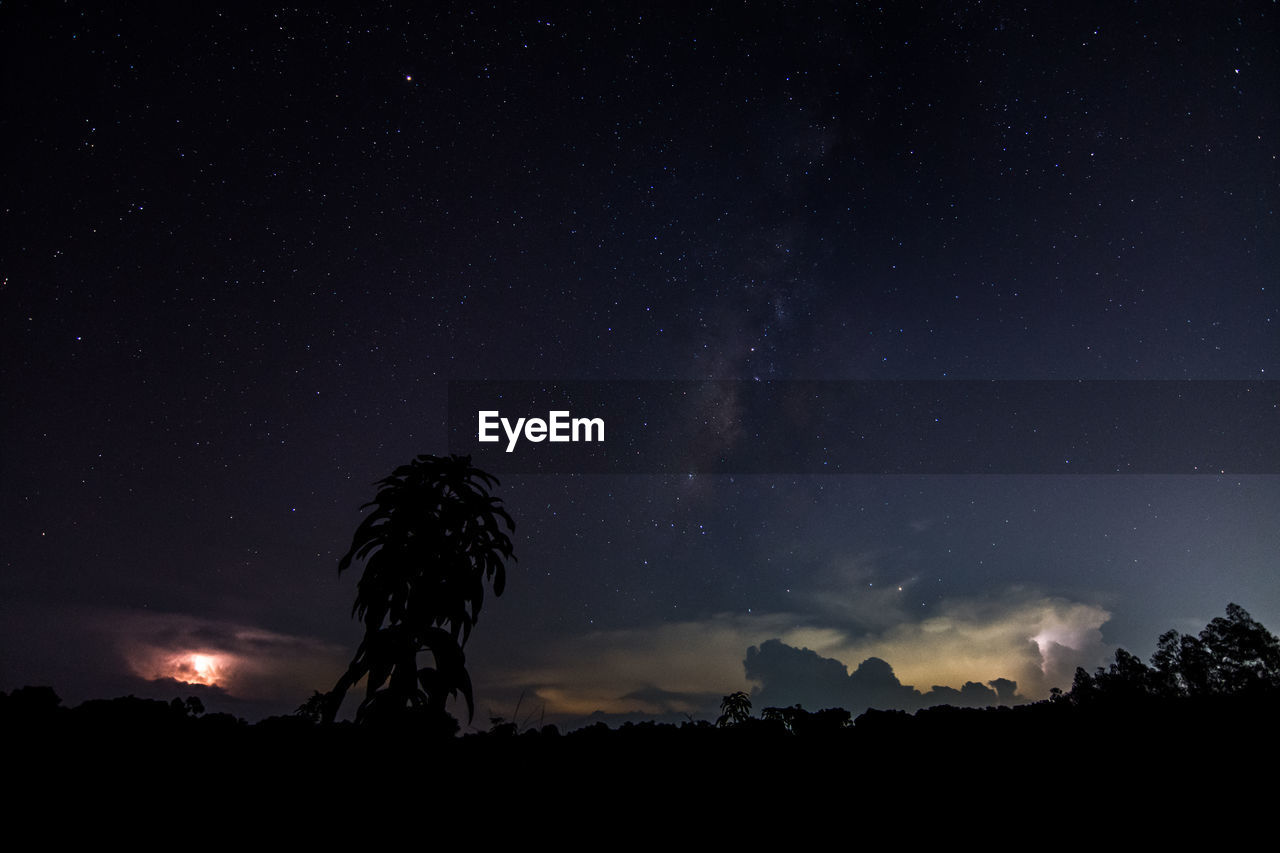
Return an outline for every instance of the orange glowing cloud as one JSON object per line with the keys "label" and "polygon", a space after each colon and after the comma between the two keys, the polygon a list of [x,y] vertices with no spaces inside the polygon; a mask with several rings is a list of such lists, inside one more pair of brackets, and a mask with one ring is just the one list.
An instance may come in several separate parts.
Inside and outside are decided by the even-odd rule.
{"label": "orange glowing cloud", "polygon": [[171,660],[171,670],[169,677],[190,683],[214,686],[220,686],[226,679],[226,673],[230,669],[229,656],[213,653],[194,652],[175,656]]}
{"label": "orange glowing cloud", "polygon": [[137,650],[130,660],[131,666],[136,674],[149,680],[169,679],[190,684],[223,687],[233,678],[239,662],[235,655],[213,650],[188,650],[176,651],[151,648]]}
{"label": "orange glowing cloud", "polygon": [[308,637],[283,634],[254,626],[209,619],[200,619],[187,614],[122,612],[109,620],[122,661],[133,674],[148,681],[170,681],[213,688],[243,699],[280,701],[296,706],[298,697],[327,686],[343,668],[347,649]]}

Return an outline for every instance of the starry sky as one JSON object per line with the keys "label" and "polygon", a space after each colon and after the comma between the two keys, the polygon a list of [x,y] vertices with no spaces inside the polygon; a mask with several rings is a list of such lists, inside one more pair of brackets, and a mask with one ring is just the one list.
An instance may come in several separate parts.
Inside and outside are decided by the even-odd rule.
{"label": "starry sky", "polygon": [[[462,380],[1280,380],[1280,40],[1275,3],[1076,3],[1039,10],[1006,3],[742,3],[646,12],[641,3],[552,11],[540,4],[368,3],[335,12],[254,4],[106,8],[76,3],[1,3],[0,494],[6,545],[0,575],[0,689],[51,683],[69,704],[97,696],[200,694],[209,707],[253,718],[288,711],[338,678],[361,636],[349,613],[357,574],[336,572],[376,481],[417,454],[448,452],[447,383]],[[491,714],[562,720],[709,717],[730,691],[752,690],[757,704],[860,707],[1045,695],[1123,646],[1145,658],[1164,629],[1196,631],[1234,600],[1275,631],[1280,624],[1280,478],[1247,471],[1176,476],[519,474],[498,471],[518,554],[504,596],[487,600],[467,650],[481,726]]]}

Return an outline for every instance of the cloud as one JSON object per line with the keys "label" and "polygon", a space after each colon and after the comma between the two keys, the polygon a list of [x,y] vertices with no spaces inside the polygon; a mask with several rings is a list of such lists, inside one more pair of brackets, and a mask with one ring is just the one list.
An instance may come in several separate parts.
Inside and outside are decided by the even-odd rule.
{"label": "cloud", "polygon": [[290,710],[317,689],[328,689],[345,667],[350,650],[313,638],[281,633],[247,625],[174,613],[115,612],[98,617],[100,630],[109,635],[131,673],[147,681],[213,687],[236,699],[287,703]]}
{"label": "cloud", "polygon": [[833,658],[824,658],[808,648],[796,648],[776,639],[771,639],[757,647],[748,648],[744,664],[747,676],[761,685],[752,692],[753,703],[761,707],[800,704],[810,710],[839,707],[858,712],[868,707],[893,708],[916,707],[920,694],[912,688],[901,684],[888,663],[878,658],[867,658],[851,675],[843,663]]}
{"label": "cloud", "polygon": [[815,622],[827,625],[830,636],[819,645],[803,643],[819,653],[845,661],[860,661],[873,656],[889,661],[905,683],[944,685],[959,689],[967,682],[1007,677],[1021,685],[1023,695],[1039,697],[1055,686],[1069,688],[1076,666],[1092,667],[1107,658],[1100,629],[1111,615],[1101,606],[1048,595],[1027,587],[1011,587],[982,595],[930,602],[927,611],[918,606],[919,597],[910,594],[918,579],[911,574],[911,564],[890,553],[867,553],[830,561],[798,595]]}
{"label": "cloud", "polygon": [[153,698],[200,696],[210,710],[226,711],[251,719],[291,712],[316,690],[329,690],[350,659],[354,646],[340,646],[315,637],[285,633],[237,620],[203,617],[182,613],[80,605],[0,602],[0,690],[28,684],[51,684],[69,707],[87,700],[132,695]]}
{"label": "cloud", "polygon": [[911,710],[945,704],[960,707],[982,707],[1019,702],[1016,682],[1008,679],[995,679],[985,685],[971,680],[958,689],[944,685],[935,685],[925,693],[901,682],[888,662],[876,657],[866,658],[851,674],[840,660],[822,657],[812,650],[792,647],[777,639],[772,639],[748,650],[744,664],[748,677],[760,683],[751,696],[758,707],[781,707],[799,704],[810,710],[839,706],[857,715],[868,708]]}
{"label": "cloud", "polygon": [[[714,719],[719,697],[737,690],[755,691],[757,705],[801,705],[813,710],[825,707],[919,707],[941,703],[985,706],[1046,697],[1051,686],[1069,687],[1075,665],[1090,667],[1106,658],[1099,628],[1110,616],[1099,606],[1013,589],[992,596],[939,603],[924,619],[897,612],[897,622],[878,620],[874,629],[856,632],[829,622],[831,611],[808,616],[794,614],[721,614],[698,620],[617,631],[598,631],[523,650],[521,659],[477,670],[477,695],[501,708],[512,708],[522,694],[542,704],[549,715],[688,713]],[[859,662],[851,671],[845,662]]]}
{"label": "cloud", "polygon": [[958,685],[967,681],[1006,678],[1017,681],[1024,696],[1040,698],[1055,686],[1069,688],[1076,665],[1090,667],[1107,657],[1100,628],[1111,616],[1103,607],[1034,593],[1018,588],[987,597],[943,602],[929,618],[900,622],[882,633],[857,638],[842,650],[842,660],[858,660],[874,655],[892,661],[897,672],[908,682]]}
{"label": "cloud", "polygon": [[892,576],[883,566],[888,554],[867,553],[843,558],[819,568],[805,587],[796,590],[797,599],[827,624],[840,627],[846,632],[881,631],[916,616],[903,608],[904,593],[915,584],[915,579],[909,575]]}
{"label": "cloud", "polygon": [[[928,618],[901,621],[884,630],[822,643],[826,658],[807,648],[789,648],[779,639],[750,650],[744,664],[761,700],[773,704],[802,704],[809,708],[839,705],[850,710],[867,707],[912,709],[933,704],[982,705],[1043,698],[1054,685],[1068,689],[1076,666],[1090,667],[1106,657],[1100,629],[1111,614],[1098,606],[1013,589],[986,598],[944,602]],[[847,674],[844,661],[863,661],[852,674]],[[909,685],[932,684],[924,694]]]}

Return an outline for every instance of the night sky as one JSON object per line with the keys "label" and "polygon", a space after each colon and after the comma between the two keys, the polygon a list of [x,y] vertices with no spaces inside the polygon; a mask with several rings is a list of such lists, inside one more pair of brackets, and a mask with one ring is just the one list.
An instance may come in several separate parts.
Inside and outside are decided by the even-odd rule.
{"label": "night sky", "polygon": [[[1029,11],[1016,4],[739,3],[643,13],[634,5],[550,12],[541,5],[369,4],[343,12],[175,3],[104,10],[74,3],[1,3],[0,378],[0,689],[50,683],[68,704],[106,695],[202,696],[207,706],[254,719],[291,710],[340,676],[362,633],[350,614],[358,571],[336,572],[377,480],[418,453],[446,454],[449,380],[1280,379],[1280,36],[1275,3],[1076,3]],[[1255,475],[1129,476],[514,475],[498,470],[517,555],[503,597],[487,599],[467,651],[481,727],[491,714],[562,720],[709,717],[730,691],[754,689],[756,704],[811,708],[1010,699],[1038,700],[1122,646],[1146,658],[1165,629],[1195,632],[1234,600],[1273,630],[1280,628],[1280,477]]]}

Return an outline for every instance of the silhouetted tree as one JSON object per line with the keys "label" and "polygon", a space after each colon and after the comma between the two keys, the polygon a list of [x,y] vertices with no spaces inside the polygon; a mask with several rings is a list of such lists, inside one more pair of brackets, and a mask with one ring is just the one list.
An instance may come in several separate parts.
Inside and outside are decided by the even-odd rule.
{"label": "silhouetted tree", "polygon": [[513,721],[506,721],[502,716],[493,716],[489,718],[491,724],[488,733],[492,735],[506,737],[514,737],[520,732],[517,723]]}
{"label": "silhouetted tree", "polygon": [[851,713],[843,708],[826,708],[813,713],[805,712],[795,717],[791,724],[792,731],[799,736],[814,737],[829,737],[843,730],[852,726]]}
{"label": "silhouetted tree", "polygon": [[1200,640],[1207,650],[1211,663],[1210,682],[1215,692],[1226,694],[1257,692],[1280,687],[1280,641],[1238,604],[1230,603],[1226,609],[1226,616],[1213,619],[1200,634]]}
{"label": "silhouetted tree", "polygon": [[750,718],[751,703],[748,694],[742,691],[737,691],[724,697],[720,706],[721,714],[716,723],[718,727],[726,727],[740,724]]}
{"label": "silhouetted tree", "polygon": [[1156,674],[1157,688],[1162,695],[1173,697],[1206,695],[1212,692],[1210,681],[1212,662],[1203,643],[1196,636],[1179,634],[1176,630],[1170,630],[1159,638],[1157,649],[1152,655],[1151,662]]}
{"label": "silhouetted tree", "polygon": [[26,686],[14,690],[7,695],[0,690],[0,721],[12,721],[28,724],[34,721],[51,719],[61,704],[61,699],[50,686]]}
{"label": "silhouetted tree", "polygon": [[[332,722],[348,689],[367,675],[366,695],[357,711],[357,721],[401,718],[411,709],[440,720],[448,716],[444,709],[447,698],[461,693],[467,705],[469,721],[474,715],[472,688],[462,652],[482,605],[487,580],[499,596],[505,587],[505,560],[514,559],[510,537],[500,529],[514,530],[514,522],[489,491],[499,481],[472,466],[470,457],[421,455],[380,482],[371,513],[359,525],[350,548],[338,564],[340,573],[355,560],[365,561],[352,613],[364,623],[365,635],[352,662],[328,696],[323,719]],[[429,650],[435,666],[417,668],[417,654]]]}
{"label": "silhouetted tree", "polygon": [[1197,637],[1171,630],[1161,636],[1149,667],[1124,649],[1117,649],[1114,663],[1107,669],[1099,667],[1093,676],[1078,667],[1069,697],[1073,704],[1086,704],[1094,701],[1131,700],[1143,697],[1168,697],[1217,696],[1266,693],[1280,690],[1280,641],[1237,604],[1228,604],[1226,616],[1213,619]]}
{"label": "silhouetted tree", "polygon": [[761,719],[769,723],[779,724],[785,732],[799,736],[829,736],[851,726],[851,713],[843,708],[830,708],[810,713],[798,703],[790,707],[771,707],[763,709]]}
{"label": "silhouetted tree", "polygon": [[1115,661],[1108,669],[1098,668],[1094,678],[1095,687],[1105,699],[1126,701],[1154,695],[1158,692],[1153,687],[1153,673],[1139,658],[1122,648],[1118,648],[1115,653]]}
{"label": "silhouetted tree", "polygon": [[797,721],[808,716],[809,712],[805,711],[799,703],[789,707],[770,707],[763,709],[761,716],[762,720],[781,724],[787,733],[796,734]]}
{"label": "silhouetted tree", "polygon": [[1235,694],[1280,689],[1280,641],[1240,606],[1233,603],[1226,607],[1226,616],[1213,619],[1200,633],[1199,638],[1170,631],[1161,636],[1151,662],[1159,675],[1164,692],[1174,695]]}
{"label": "silhouetted tree", "polygon": [[293,716],[305,719],[313,723],[318,723],[323,720],[328,701],[328,695],[317,690],[295,710]]}

